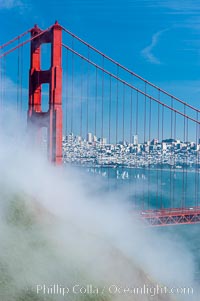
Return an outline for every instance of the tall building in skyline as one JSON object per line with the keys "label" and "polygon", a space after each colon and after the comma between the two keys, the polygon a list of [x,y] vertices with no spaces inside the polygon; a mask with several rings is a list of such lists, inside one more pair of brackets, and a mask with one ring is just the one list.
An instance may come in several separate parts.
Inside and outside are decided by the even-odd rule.
{"label": "tall building in skyline", "polygon": [[92,133],[87,133],[87,141],[88,143],[92,143],[93,139],[93,137]]}
{"label": "tall building in skyline", "polygon": [[101,145],[105,145],[107,143],[107,139],[105,138],[99,138],[98,140]]}
{"label": "tall building in skyline", "polygon": [[136,134],[134,135],[133,136],[133,143],[134,145],[138,145],[138,135]]}

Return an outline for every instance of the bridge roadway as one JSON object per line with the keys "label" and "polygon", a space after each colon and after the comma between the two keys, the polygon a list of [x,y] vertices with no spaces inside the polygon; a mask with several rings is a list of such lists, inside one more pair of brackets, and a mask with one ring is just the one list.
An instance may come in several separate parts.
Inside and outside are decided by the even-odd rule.
{"label": "bridge roadway", "polygon": [[196,207],[180,208],[164,208],[160,209],[144,210],[140,212],[140,218],[150,225],[153,226],[162,226],[184,224],[193,224],[200,223],[200,206]]}

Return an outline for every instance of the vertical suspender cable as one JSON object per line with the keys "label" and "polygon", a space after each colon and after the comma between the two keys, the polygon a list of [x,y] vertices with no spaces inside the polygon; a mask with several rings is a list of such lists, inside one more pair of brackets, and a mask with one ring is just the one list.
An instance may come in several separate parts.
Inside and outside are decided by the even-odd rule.
{"label": "vertical suspender cable", "polygon": [[146,81],[145,84],[145,89],[144,104],[144,142],[145,144],[146,136]]}
{"label": "vertical suspender cable", "polygon": [[7,107],[6,106],[6,57],[4,57],[4,61],[3,76],[3,106]]}
{"label": "vertical suspender cable", "polygon": [[[118,110],[119,94],[119,84],[118,80],[119,74],[119,65],[117,65],[117,71],[116,75],[117,73],[116,86],[116,117],[115,115],[116,119],[116,134],[115,141],[116,149],[117,151],[118,137]],[[117,168],[115,170],[115,176],[116,186],[117,188],[118,176],[119,171],[118,169],[118,165]]]}
{"label": "vertical suspender cable", "polygon": [[[200,203],[199,199],[200,195],[199,190],[200,185],[199,184],[200,176],[199,178],[200,170],[200,150],[198,150],[198,154],[197,159],[198,157],[197,162],[197,167],[198,165],[197,173],[198,177],[197,178],[197,206],[199,206],[199,201]],[[200,143],[199,138],[200,140],[200,124],[198,124],[198,128],[197,132],[198,131],[197,135],[198,139],[198,142],[200,145],[199,141]],[[197,117],[198,119],[199,121],[199,117]],[[198,116],[198,113],[197,114]]]}
{"label": "vertical suspender cable", "polygon": [[133,124],[132,116],[133,112],[133,92],[131,88],[131,92],[130,90],[131,94],[130,103],[130,136],[129,141],[130,139],[130,144],[132,144],[132,138],[133,134],[132,130]]}
{"label": "vertical suspender cable", "polygon": [[[0,113],[4,112],[3,111],[3,60],[5,59],[1,58],[0,59]],[[1,55],[1,50],[0,53]]]}
{"label": "vertical suspender cable", "polygon": [[123,92],[122,99],[122,142],[123,146],[122,159],[122,182],[123,180],[124,184],[126,184],[125,179],[125,170],[124,170],[125,156],[126,156],[125,151],[126,146],[125,141],[124,131],[125,129],[124,130],[125,124],[125,115],[124,117],[125,113],[125,86],[123,83],[123,90],[122,94]]}
{"label": "vertical suspender cable", "polygon": [[[149,150],[148,155],[149,153],[148,162],[148,209],[150,209],[150,170],[151,158],[151,154],[150,147],[149,145]],[[151,113],[152,107],[151,109],[152,104],[152,100],[150,97],[149,102],[149,141],[151,141]]]}
{"label": "vertical suspender cable", "polygon": [[[86,135],[88,134],[89,130],[89,87],[90,71],[90,66],[88,62],[87,67],[88,65],[87,70],[87,93],[86,91],[87,95],[86,98],[87,98],[86,109]],[[90,60],[90,49],[88,45],[88,56],[87,54],[88,60]]]}
{"label": "vertical suspender cable", "polygon": [[66,55],[66,69],[65,84],[65,91],[66,105],[65,103],[66,110],[65,114],[66,118],[65,123],[65,127],[66,135],[69,135],[68,130],[68,111],[69,107],[68,102],[69,101],[68,96],[69,86],[68,86],[69,84],[68,77],[69,79],[68,74],[69,58],[69,51],[70,50],[66,49],[67,50]]}
{"label": "vertical suspender cable", "polygon": [[[181,207],[182,209],[185,205],[185,156],[184,154],[183,161],[183,165],[182,180],[182,192]],[[185,122],[186,118],[184,117],[183,116],[184,120],[184,141],[183,141],[185,145],[186,139],[186,120]],[[185,114],[185,104],[184,106],[184,116]]]}
{"label": "vertical suspender cable", "polygon": [[23,66],[24,68],[23,63],[23,44],[21,47],[21,69],[20,84],[20,112],[21,116],[19,117],[22,117],[23,101]]}
{"label": "vertical suspender cable", "polygon": [[[74,109],[74,54],[72,51],[72,55],[71,70],[71,77],[72,75],[71,84],[71,134],[73,134],[73,125]],[[74,38],[73,36],[72,43],[72,49],[74,49]]]}
{"label": "vertical suspender cable", "polygon": [[[17,115],[19,112],[19,95],[20,79],[20,48],[18,48],[17,51],[18,55],[17,53]],[[18,46],[20,43],[20,41],[18,37]]]}
{"label": "vertical suspender cable", "polygon": [[[164,153],[164,149],[162,149],[162,157],[161,161],[162,159],[161,166],[161,196],[160,207],[162,210],[163,206],[163,187],[162,189],[163,181],[163,161]],[[164,139],[164,107],[162,104],[162,132],[161,137],[162,135],[162,142]]]}
{"label": "vertical suspender cable", "polygon": [[137,92],[136,99],[136,135],[138,135],[138,113],[139,115],[138,108],[138,100],[139,94],[137,90],[136,94]]}
{"label": "vertical suspender cable", "polygon": [[188,118],[186,118],[186,160],[185,164],[186,166],[185,181],[185,202],[184,206],[188,206],[187,201],[187,192],[188,188],[187,190],[188,182],[188,141],[189,143],[188,138]]}
{"label": "vertical suspender cable", "polygon": [[[198,132],[199,126],[199,125],[200,124],[196,123],[196,154],[195,171],[195,206],[198,206],[198,172],[199,168],[198,166],[198,162],[199,146],[198,148],[199,142],[199,135],[198,137],[199,131]],[[196,120],[198,120],[198,112],[196,112]]]}
{"label": "vertical suspender cable", "polygon": [[95,69],[95,122],[94,126],[95,128],[94,133],[96,138],[97,136],[97,101],[98,93],[97,95],[98,91],[98,71],[96,66]]}
{"label": "vertical suspender cable", "polygon": [[[123,146],[122,161],[122,173],[124,173],[124,169],[125,155],[126,155],[125,152],[125,134],[124,136],[125,132],[124,133],[125,128],[124,130],[125,124],[125,115],[124,117],[125,113],[125,86],[123,83],[123,89],[122,104],[122,140]],[[122,179],[125,180],[125,179],[126,178]]]}
{"label": "vertical suspender cable", "polygon": [[[158,202],[159,196],[159,174],[160,162],[157,161],[156,176],[156,184],[157,188],[156,193],[156,208],[160,207],[159,206],[159,200]],[[159,144],[160,142],[160,105],[158,102],[158,114],[157,127],[158,133],[157,131],[158,140]],[[160,100],[160,90],[158,90],[158,100]],[[161,145],[161,149],[160,151],[162,152],[162,143]],[[160,154],[162,155],[162,153]]]}
{"label": "vertical suspender cable", "polygon": [[[101,131],[102,145],[103,147],[103,143],[104,127],[104,71],[102,71],[102,92],[101,111],[102,115],[101,116]],[[103,58],[102,63],[102,67],[104,70],[104,55]]]}
{"label": "vertical suspender cable", "polygon": [[[144,143],[144,147],[145,147],[146,133],[146,105],[147,107],[146,102],[146,81],[145,84],[145,89],[144,104],[144,140],[143,138],[144,142],[142,143]],[[142,185],[143,187],[143,202],[142,207],[144,210],[145,206],[145,194],[144,185]],[[145,160],[144,165],[145,165],[144,168],[144,175],[146,172],[145,173],[146,163],[146,149],[144,149],[144,162]],[[149,147],[148,144],[147,147]]]}
{"label": "vertical suspender cable", "polygon": [[[95,138],[94,140],[95,156],[96,156],[95,163],[97,162],[97,155],[98,157],[97,148],[97,108],[98,92],[98,70],[96,66],[95,69],[95,106],[94,111],[95,109],[94,116],[94,134]],[[94,173],[96,170],[97,169],[94,169]]]}
{"label": "vertical suspender cable", "polygon": [[[130,126],[129,136],[130,134],[129,139],[129,163],[131,159],[132,161],[132,153],[130,152],[132,144],[131,138],[132,136],[132,99],[133,101],[132,96],[132,88],[130,91],[131,95],[130,93],[130,118],[129,123],[130,121],[129,128]],[[131,189],[132,185],[131,187],[132,170],[133,169],[129,168],[128,173],[129,184],[128,187],[129,192],[129,196],[131,196],[131,191],[132,193]]]}
{"label": "vertical suspender cable", "polygon": [[[172,198],[173,202],[173,207],[175,207],[175,189],[176,185],[175,184],[176,180],[176,176],[173,180],[173,194]],[[176,113],[175,111],[174,118],[174,138],[176,141]],[[176,154],[174,154],[174,166],[176,169]],[[177,173],[174,173],[174,177],[176,174]]]}
{"label": "vertical suspender cable", "polygon": [[111,144],[111,113],[112,105],[111,107],[112,92],[112,79],[110,75],[109,80],[110,78],[109,83],[109,132],[108,143]]}
{"label": "vertical suspender cable", "polygon": [[118,108],[119,94],[118,96],[119,92],[119,85],[118,81],[119,71],[119,67],[117,64],[117,89],[116,94],[117,92],[116,99],[116,146],[118,142]]}
{"label": "vertical suspender cable", "polygon": [[125,141],[125,86],[123,83],[123,92],[122,107],[122,138],[124,144]]}
{"label": "vertical suspender cable", "polygon": [[[112,98],[112,79],[110,75],[109,78],[109,119],[108,124],[109,128],[108,131],[109,129],[108,138],[108,142],[110,146],[110,153],[111,151],[111,114],[112,106],[111,102]],[[110,168],[108,168],[108,180],[109,190],[110,188]]]}
{"label": "vertical suspender cable", "polygon": [[[171,118],[170,122],[171,128],[170,137],[171,141],[170,152],[170,208],[171,208],[175,207],[173,205],[172,195],[173,195],[172,189],[173,185],[172,172],[173,156],[173,111],[172,109],[171,112]],[[173,109],[173,99],[171,96],[171,108]]]}
{"label": "vertical suspender cable", "polygon": [[[138,129],[138,125],[139,109],[138,107],[139,103],[139,93],[137,90],[136,95],[136,112],[135,110],[136,116],[135,120],[136,124],[135,125],[136,131],[135,133],[138,138],[139,136]],[[137,195],[136,192],[137,186],[136,187],[137,183],[137,179],[138,165],[138,150],[136,150],[136,154],[134,151],[134,163],[136,168],[135,177],[135,201],[136,203],[136,199]],[[140,141],[137,141],[137,145],[138,143]],[[136,147],[138,148],[138,144]]]}
{"label": "vertical suspender cable", "polygon": [[[132,145],[132,135],[133,135],[132,131],[133,123],[132,119],[133,109],[133,92],[131,88],[130,93],[131,93],[130,98],[130,129],[129,146],[131,151]],[[132,176],[132,168],[130,168],[129,171],[129,194],[131,197],[132,191],[132,189],[131,189],[133,185],[134,185],[134,189],[135,187],[135,183],[132,183],[130,182],[133,181]],[[132,162],[132,152],[130,153],[129,151],[129,157]],[[134,198],[134,202],[135,204],[135,200]],[[131,184],[132,184],[133,184],[132,186]]]}
{"label": "vertical suspender cable", "polygon": [[[102,77],[101,86],[102,90],[101,105],[101,173],[102,175],[103,163],[103,153],[104,141],[103,137],[104,133],[104,71],[102,70]],[[104,68],[104,56],[102,56],[102,68],[103,70]]]}
{"label": "vertical suspender cable", "polygon": [[80,106],[80,132],[81,142],[83,138],[83,128],[82,130],[83,126],[83,76],[84,66],[84,62],[82,58],[81,61],[81,77],[80,92],[80,103],[81,101]]}

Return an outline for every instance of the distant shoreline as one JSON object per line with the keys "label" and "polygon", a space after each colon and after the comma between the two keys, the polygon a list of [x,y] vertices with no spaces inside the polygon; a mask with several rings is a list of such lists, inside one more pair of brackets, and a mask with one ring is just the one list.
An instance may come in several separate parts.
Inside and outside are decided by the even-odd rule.
{"label": "distant shoreline", "polygon": [[[163,168],[145,167],[141,167],[125,166],[118,165],[120,166],[114,165],[94,165],[94,166],[78,164],[73,164],[69,162],[65,162],[65,164],[70,164],[76,167],[86,168],[90,168],[92,169],[96,168],[101,169],[101,168],[108,169],[119,169],[117,168],[124,169],[133,169],[138,170],[155,171],[163,171],[177,173],[175,172],[182,173],[193,173],[197,172],[198,174],[198,170],[187,168],[172,168],[174,169],[167,168]],[[200,175],[200,171],[199,169],[199,173]]]}

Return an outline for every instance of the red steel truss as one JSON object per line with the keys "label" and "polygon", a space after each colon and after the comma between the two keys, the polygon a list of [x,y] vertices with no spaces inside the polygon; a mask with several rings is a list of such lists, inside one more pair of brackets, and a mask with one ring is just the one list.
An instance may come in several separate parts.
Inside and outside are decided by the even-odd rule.
{"label": "red steel truss", "polygon": [[191,207],[189,208],[168,208],[156,210],[145,210],[140,213],[140,215],[141,219],[152,226],[163,226],[181,224],[193,224],[200,223],[200,207]]}

